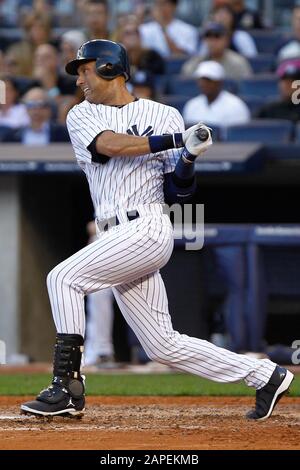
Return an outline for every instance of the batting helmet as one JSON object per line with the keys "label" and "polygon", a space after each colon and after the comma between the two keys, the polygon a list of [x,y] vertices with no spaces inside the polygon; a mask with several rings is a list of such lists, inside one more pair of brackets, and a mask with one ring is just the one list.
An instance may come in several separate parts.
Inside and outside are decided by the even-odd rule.
{"label": "batting helmet", "polygon": [[108,40],[100,39],[92,40],[85,43],[80,47],[77,53],[77,58],[68,63],[65,68],[67,73],[71,75],[78,75],[78,68],[81,64],[96,60],[96,72],[102,79],[111,80],[124,74],[126,81],[130,79],[130,73],[128,57],[126,50],[121,44]]}

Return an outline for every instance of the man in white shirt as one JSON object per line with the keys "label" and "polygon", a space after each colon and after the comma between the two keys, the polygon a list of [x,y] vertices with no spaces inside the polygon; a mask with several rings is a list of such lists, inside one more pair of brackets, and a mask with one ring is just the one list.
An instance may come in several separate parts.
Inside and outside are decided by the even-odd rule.
{"label": "man in white shirt", "polygon": [[194,75],[199,81],[199,86],[202,94],[188,101],[185,106],[183,112],[184,122],[191,124],[203,120],[209,125],[218,126],[226,126],[247,123],[250,119],[250,111],[244,102],[237,96],[223,89],[223,81],[225,78],[225,72],[223,66],[217,62],[213,61],[204,61],[198,67]]}
{"label": "man in white shirt", "polygon": [[187,23],[175,18],[175,13],[178,1],[179,0],[155,0],[152,12],[153,21],[140,25],[140,31],[143,47],[154,49],[164,57],[168,57],[176,55],[191,55],[196,53],[198,40],[198,32],[196,28]]}

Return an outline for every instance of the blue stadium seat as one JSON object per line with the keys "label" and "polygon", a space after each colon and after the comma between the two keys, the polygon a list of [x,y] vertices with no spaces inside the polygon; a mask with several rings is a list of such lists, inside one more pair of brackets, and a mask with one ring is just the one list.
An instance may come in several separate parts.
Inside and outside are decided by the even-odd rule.
{"label": "blue stadium seat", "polygon": [[295,134],[295,142],[299,144],[300,142],[300,123],[298,123],[297,125],[296,123]]}
{"label": "blue stadium seat", "polygon": [[161,96],[159,101],[160,101],[165,104],[171,106],[175,108],[182,114],[182,113],[184,106],[189,99],[191,99],[190,96],[182,95],[163,95]]}
{"label": "blue stadium seat", "polygon": [[165,61],[165,73],[169,75],[180,74],[183,65],[189,58],[189,56],[183,56],[185,57],[166,58]]}
{"label": "blue stadium seat", "polygon": [[254,73],[266,73],[271,72],[274,70],[275,66],[275,58],[273,54],[271,54],[264,53],[248,59]]}
{"label": "blue stadium seat", "polygon": [[166,91],[168,83],[168,76],[164,75],[154,75],[154,82],[155,90],[157,94],[162,94],[166,93]]}
{"label": "blue stadium seat", "polygon": [[6,126],[0,125],[0,142],[3,141],[3,140],[6,135],[10,130],[10,127]]}
{"label": "blue stadium seat", "polygon": [[286,143],[290,142],[293,129],[293,122],[286,120],[278,120],[256,119],[247,124],[231,126],[227,128],[226,134],[226,141],[235,142],[261,142],[266,144],[279,143]]}
{"label": "blue stadium seat", "polygon": [[260,53],[265,53],[274,54],[277,48],[280,44],[286,38],[286,34],[280,31],[276,30],[269,31],[263,30],[253,30],[249,31],[255,42],[259,54]]}
{"label": "blue stadium seat", "polygon": [[[201,93],[200,88],[197,82],[197,79],[183,76],[179,75],[169,76],[168,83],[166,89],[167,94],[176,95],[185,95],[191,97],[195,97]],[[234,80],[230,79],[226,79],[224,82],[224,89],[233,93],[238,93],[238,82]]]}
{"label": "blue stadium seat", "polygon": [[174,76],[170,76],[168,82],[167,89],[167,93],[171,95],[185,95],[191,97],[197,96],[200,92],[199,88],[197,84],[197,80],[193,78],[185,77],[178,75]]}
{"label": "blue stadium seat", "polygon": [[267,96],[263,98],[261,96],[257,96],[239,95],[242,100],[246,103],[251,113],[251,116],[254,118],[259,110],[266,104],[270,102],[274,101],[278,99],[278,96]]}
{"label": "blue stadium seat", "polygon": [[250,79],[244,79],[239,82],[239,93],[242,95],[255,96],[259,96],[263,98],[270,95],[274,96],[278,95],[278,82],[276,76],[270,75],[261,75],[261,76],[249,78]]}

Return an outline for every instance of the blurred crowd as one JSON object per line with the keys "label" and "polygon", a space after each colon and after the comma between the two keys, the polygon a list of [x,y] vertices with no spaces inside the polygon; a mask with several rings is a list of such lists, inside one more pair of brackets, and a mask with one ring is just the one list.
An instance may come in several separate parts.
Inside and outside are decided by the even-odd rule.
{"label": "blurred crowd", "polygon": [[[178,16],[182,0],[133,0],[126,2],[126,8],[115,9],[115,2],[102,0],[0,0],[0,77],[6,86],[5,102],[0,104],[0,140],[6,142],[22,142],[30,145],[67,141],[68,136],[65,130],[65,120],[69,109],[83,98],[74,78],[66,75],[64,67],[67,62],[75,57],[78,48],[85,41],[96,38],[111,39],[122,43],[127,48],[131,64],[132,79],[129,86],[137,97],[156,99],[178,108],[188,126],[201,119],[217,128],[249,123],[252,119],[285,119],[296,123],[299,119],[299,105],[293,103],[291,98],[295,90],[293,83],[300,78],[300,6],[294,6],[290,31],[283,33],[266,27],[260,12],[248,8],[244,0],[211,0],[209,13],[197,23],[194,17],[192,25]],[[270,85],[266,92],[264,88],[260,89],[262,81],[264,86]],[[216,135],[222,139],[226,134],[221,132]]]}

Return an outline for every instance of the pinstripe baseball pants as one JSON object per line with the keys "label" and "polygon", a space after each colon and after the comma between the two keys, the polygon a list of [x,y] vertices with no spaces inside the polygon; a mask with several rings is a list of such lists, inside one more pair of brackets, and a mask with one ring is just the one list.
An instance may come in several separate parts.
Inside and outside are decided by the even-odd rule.
{"label": "pinstripe baseball pants", "polygon": [[125,319],[133,330],[150,358],[169,365],[177,369],[198,375],[219,382],[233,382],[244,380],[247,385],[258,389],[266,385],[276,365],[267,359],[259,360],[225,350],[205,341],[179,333],[173,330],[171,319],[168,310],[168,302],[164,284],[158,271],[169,261],[173,248],[173,229],[167,215],[149,214],[142,214],[142,216],[130,222],[124,222],[99,235],[98,239],[55,267],[47,276],[47,284],[55,325],[59,333],[76,333],[84,336],[85,326],[84,295],[104,288],[112,286],[116,300]]}

